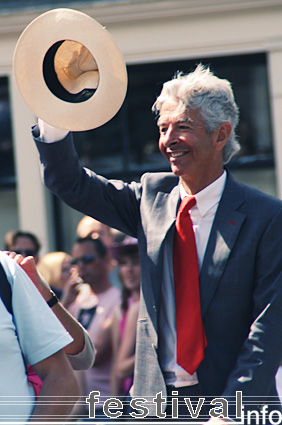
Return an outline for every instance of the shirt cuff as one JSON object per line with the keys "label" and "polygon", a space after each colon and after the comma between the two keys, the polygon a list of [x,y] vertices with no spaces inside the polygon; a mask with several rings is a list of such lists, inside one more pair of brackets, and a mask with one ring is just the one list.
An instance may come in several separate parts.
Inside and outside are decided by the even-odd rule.
{"label": "shirt cuff", "polygon": [[83,350],[79,353],[75,355],[67,355],[73,369],[76,370],[85,370],[89,369],[93,366],[95,359],[96,352],[89,335],[88,332],[83,329],[84,333],[84,337],[85,343]]}
{"label": "shirt cuff", "polygon": [[69,132],[70,131],[56,128],[45,122],[41,119],[39,117],[38,122],[38,126],[40,133],[40,140],[46,143],[51,143],[59,141],[65,138]]}

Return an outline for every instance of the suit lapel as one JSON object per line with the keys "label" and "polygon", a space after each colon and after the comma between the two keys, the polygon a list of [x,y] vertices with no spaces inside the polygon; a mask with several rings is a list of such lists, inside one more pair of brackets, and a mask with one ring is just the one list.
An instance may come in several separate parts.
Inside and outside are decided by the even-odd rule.
{"label": "suit lapel", "polygon": [[237,210],[244,202],[244,198],[241,187],[228,175],[226,186],[217,210],[208,243],[201,271],[200,276],[200,283],[201,301],[202,315],[204,316],[212,299],[227,264],[228,259],[239,234],[242,225],[245,219],[245,215]]}
{"label": "suit lapel", "polygon": [[168,241],[168,249],[171,249],[171,255],[168,256],[172,258],[173,240],[173,231],[171,231],[174,225],[177,211],[180,202],[179,187],[177,184],[170,193],[159,192],[156,197],[152,209],[153,213],[147,223],[146,231],[147,241],[147,251],[153,267],[147,270],[150,274],[151,281],[154,282],[153,289],[156,305],[159,305],[161,290],[164,253],[164,244],[165,240]]}
{"label": "suit lapel", "polygon": [[[228,175],[225,189],[222,196],[214,221],[208,243],[200,275],[200,284],[202,315],[204,316],[217,288],[227,263],[230,254],[239,234],[242,225],[245,219],[245,215],[237,210],[245,201],[241,186]],[[151,210],[153,213],[147,221],[146,231],[147,239],[147,247],[148,253],[154,265],[158,264],[158,268],[153,267],[149,272],[152,273],[153,287],[154,296],[157,303],[160,298],[161,277],[163,268],[162,264],[164,243],[165,239],[171,237],[171,241],[168,241],[168,245],[171,249],[171,257],[172,259],[173,239],[173,232],[170,232],[174,224],[180,201],[179,186],[177,185],[169,193],[163,192],[158,192]],[[158,275],[154,275],[157,268]]]}
{"label": "suit lapel", "polygon": [[146,231],[148,242],[148,252],[151,258],[156,261],[159,254],[159,250],[156,250],[156,246],[162,247],[167,234],[171,227],[174,223],[176,216],[177,211],[180,201],[179,186],[175,186],[170,193],[158,192],[156,197],[152,208],[153,214],[151,215],[147,225],[147,231]]}

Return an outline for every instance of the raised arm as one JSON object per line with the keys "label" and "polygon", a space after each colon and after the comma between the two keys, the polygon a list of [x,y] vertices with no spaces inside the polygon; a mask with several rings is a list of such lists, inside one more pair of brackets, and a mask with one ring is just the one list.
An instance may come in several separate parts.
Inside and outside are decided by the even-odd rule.
{"label": "raised arm", "polygon": [[[95,358],[95,350],[88,333],[82,326],[63,306],[60,301],[58,301],[51,307],[54,313],[73,338],[73,342],[72,342],[64,348],[64,352],[68,355],[68,358],[74,369],[87,369],[93,366]],[[27,257],[25,258],[18,254],[12,253],[8,253],[10,257],[14,259],[23,269],[26,272],[37,288],[46,302],[50,301],[53,297],[53,293],[48,284],[38,273],[36,267],[33,257]]]}
{"label": "raised arm", "polygon": [[69,133],[60,140],[53,143],[48,143],[43,139],[38,126],[35,126],[32,132],[40,157],[45,185],[62,200],[73,208],[127,234],[136,237],[136,231],[140,217],[139,209],[140,193],[141,188],[139,183],[134,182],[128,184],[118,180],[108,180],[81,166],[73,141],[72,133]]}

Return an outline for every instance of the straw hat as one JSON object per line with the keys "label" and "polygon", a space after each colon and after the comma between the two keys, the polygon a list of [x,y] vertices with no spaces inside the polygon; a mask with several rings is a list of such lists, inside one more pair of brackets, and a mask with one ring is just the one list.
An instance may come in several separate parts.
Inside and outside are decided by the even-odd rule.
{"label": "straw hat", "polygon": [[31,22],[23,32],[18,41],[14,54],[14,75],[19,90],[25,102],[35,115],[57,128],[74,131],[83,131],[98,127],[109,121],[118,111],[122,105],[126,94],[127,84],[127,74],[123,56],[109,32],[96,21],[87,15],[72,9],[59,8],[44,13]]}

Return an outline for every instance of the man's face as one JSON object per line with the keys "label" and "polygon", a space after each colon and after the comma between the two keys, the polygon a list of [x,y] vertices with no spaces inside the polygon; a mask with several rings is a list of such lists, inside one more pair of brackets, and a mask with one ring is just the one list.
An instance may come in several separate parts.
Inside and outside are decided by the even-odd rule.
{"label": "man's face", "polygon": [[99,281],[104,277],[107,272],[107,258],[100,258],[95,248],[94,244],[90,241],[79,243],[75,243],[72,250],[72,256],[74,261],[75,259],[77,263],[76,265],[79,275],[83,280],[83,281],[92,285],[99,285]]}
{"label": "man's face", "polygon": [[31,256],[33,256],[36,263],[38,262],[38,256],[37,254],[36,247],[31,239],[27,237],[22,236],[18,236],[20,237],[17,237],[14,244],[11,248],[11,250],[20,254],[24,257]]}
{"label": "man's face", "polygon": [[161,152],[171,165],[172,172],[178,176],[183,183],[186,182],[189,187],[195,185],[198,181],[202,189],[213,181],[220,168],[222,173],[222,154],[217,141],[219,131],[208,134],[205,128],[205,124],[196,110],[191,110],[180,113],[176,102],[166,102],[162,106],[158,123],[160,133],[159,142],[159,148]]}

